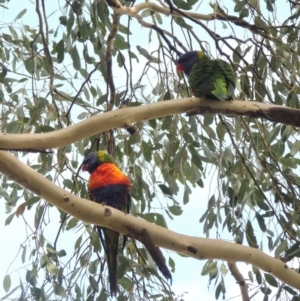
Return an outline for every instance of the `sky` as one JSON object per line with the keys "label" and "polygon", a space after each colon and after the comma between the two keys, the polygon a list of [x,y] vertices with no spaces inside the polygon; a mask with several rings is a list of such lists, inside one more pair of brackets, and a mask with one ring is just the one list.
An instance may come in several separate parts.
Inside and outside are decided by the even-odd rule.
{"label": "sky", "polygon": [[[173,276],[173,283],[172,288],[178,296],[184,292],[184,300],[189,301],[199,300],[199,297],[204,300],[209,301],[215,300],[214,293],[214,285],[208,286],[208,278],[205,276],[201,276],[201,271],[205,262],[200,261],[190,258],[180,256],[170,251],[166,251],[166,257],[169,255],[176,261],[176,270]],[[16,271],[16,267],[20,264],[19,258],[17,258],[19,250],[22,250],[22,246],[28,233],[28,228],[24,227],[24,223],[23,218],[31,225],[33,222],[35,212],[26,210],[24,217],[15,217],[10,225],[5,227],[0,226],[0,236],[3,242],[7,242],[0,249],[1,266],[0,271],[0,282],[7,273],[11,274],[13,282],[12,288],[19,284],[19,272]],[[207,208],[208,199],[212,192],[215,188],[213,184],[215,175],[211,174],[204,182],[204,189],[198,187],[193,190],[189,203],[183,207],[183,214],[177,217],[172,221],[166,216],[169,229],[182,234],[201,237],[203,236],[203,224],[199,224],[199,219]],[[17,10],[15,4],[11,1],[5,4],[10,10],[0,9],[2,23],[11,22],[14,24],[14,19],[19,12],[26,8],[28,12],[16,23],[23,24],[30,24],[37,21],[34,4],[29,1],[19,2]],[[232,276],[228,273],[225,277],[226,288],[227,290],[226,299],[230,299],[235,297],[239,300],[240,291]],[[51,227],[47,227],[49,237],[56,236],[59,218],[56,214],[50,217]],[[156,47],[148,44],[148,36],[149,30],[145,28],[141,28],[139,42],[148,50]],[[49,17],[49,23],[54,22],[58,22],[56,11],[58,1],[47,2],[47,11],[55,13]],[[0,219],[3,224],[7,216],[5,212],[4,199],[2,199],[0,210]],[[208,8],[208,4],[203,1],[199,5],[199,12],[203,13],[212,11]],[[242,263],[238,263],[238,267],[242,270],[245,276],[251,266]],[[181,203],[182,195],[182,190],[175,199]],[[2,286],[0,286],[0,299],[5,293]],[[216,232],[211,232],[211,238],[218,238]],[[222,233],[222,238],[226,240],[226,233]],[[77,234],[69,231],[70,236]],[[62,241],[61,249],[65,247]],[[52,222],[54,231],[51,232]],[[143,57],[138,58],[143,62]],[[23,272],[27,271],[25,266]],[[116,78],[116,82],[121,79]],[[219,264],[223,263],[219,260]]]}

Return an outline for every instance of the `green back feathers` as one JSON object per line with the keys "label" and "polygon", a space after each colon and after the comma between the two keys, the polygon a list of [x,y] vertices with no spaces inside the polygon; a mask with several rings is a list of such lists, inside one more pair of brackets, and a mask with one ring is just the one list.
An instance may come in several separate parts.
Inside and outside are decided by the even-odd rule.
{"label": "green back feathers", "polygon": [[207,97],[216,98],[222,100],[229,100],[233,98],[236,84],[236,76],[230,64],[220,59],[210,59],[203,51],[192,51],[184,54],[177,60],[177,70],[185,72],[189,77],[189,83],[193,92],[196,97]]}
{"label": "green back feathers", "polygon": [[218,99],[223,100],[232,99],[234,94],[236,79],[234,72],[230,64],[222,60],[211,60],[205,55],[194,65],[189,75],[189,82],[195,96],[198,97],[213,96]]}

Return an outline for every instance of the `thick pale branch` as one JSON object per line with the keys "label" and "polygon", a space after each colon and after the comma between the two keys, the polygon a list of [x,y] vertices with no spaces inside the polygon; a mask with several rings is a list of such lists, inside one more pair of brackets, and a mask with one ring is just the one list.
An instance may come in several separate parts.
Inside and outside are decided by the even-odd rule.
{"label": "thick pale branch", "polygon": [[268,119],[268,120],[281,123],[298,127],[300,126],[300,110],[276,105],[269,105],[264,103],[254,102],[245,102],[235,101],[230,103],[234,105],[228,105],[216,106],[211,101],[209,106],[202,105],[203,103],[198,107],[188,111],[187,114],[189,116],[196,114],[214,114],[218,113],[230,115],[239,115],[248,116],[254,118],[259,118],[259,117]]}
{"label": "thick pale branch", "polygon": [[260,250],[229,242],[213,239],[208,239],[197,237],[191,237],[186,235],[182,235],[148,222],[144,220],[122,212],[107,206],[104,206],[75,196],[54,184],[7,152],[0,150],[0,171],[21,185],[27,188],[47,201],[65,212],[85,222],[95,224],[106,227],[125,234],[130,234],[129,229],[135,229],[140,232],[144,229],[148,231],[150,236],[154,243],[161,247],[178,252],[197,259],[206,259],[211,258],[234,262],[240,261],[250,263],[267,272],[271,273],[279,279],[291,286],[300,290],[300,275],[296,272],[292,270],[283,262],[264,253]]}
{"label": "thick pale branch", "polygon": [[[170,15],[170,9],[166,7],[160,6],[154,3],[150,2],[144,2],[131,7],[122,6],[122,4],[117,0],[107,0],[107,4],[113,9],[115,13],[122,15],[124,14],[129,16],[134,17],[141,11],[148,9],[167,15]],[[186,13],[192,17],[198,19],[204,20],[208,21],[213,19],[211,15],[207,15],[190,12]],[[173,11],[172,15],[177,16],[181,16],[181,14],[177,12]]]}
{"label": "thick pale branch", "polygon": [[[122,15],[127,15],[135,18],[138,13],[146,9],[152,10],[162,14],[176,16],[180,17],[187,16],[191,17],[197,20],[210,21],[216,20],[220,20],[233,23],[238,26],[248,29],[255,34],[259,34],[268,39],[275,39],[267,34],[266,28],[260,27],[256,25],[251,24],[240,18],[236,16],[228,15],[224,13],[218,13],[204,14],[189,12],[184,11],[184,15],[177,10],[173,10],[171,14],[170,8],[161,6],[151,2],[144,2],[131,7],[127,7],[122,5],[118,0],[107,0],[108,5],[113,9],[115,13]],[[270,30],[271,28],[266,27]]]}
{"label": "thick pale branch", "polygon": [[274,105],[270,105],[258,102],[232,101],[216,101],[193,98],[183,98],[179,99],[158,102],[136,107],[132,107],[120,109],[93,116],[85,120],[66,128],[51,132],[34,134],[12,134],[0,133],[0,149],[5,150],[23,150],[27,149],[38,150],[42,150],[64,146],[75,142],[104,131],[114,128],[122,128],[134,122],[148,120],[169,115],[177,114],[189,111],[189,114],[200,114],[217,113],[233,115],[242,115],[254,118],[262,117],[273,121],[295,126],[300,126],[300,110]]}

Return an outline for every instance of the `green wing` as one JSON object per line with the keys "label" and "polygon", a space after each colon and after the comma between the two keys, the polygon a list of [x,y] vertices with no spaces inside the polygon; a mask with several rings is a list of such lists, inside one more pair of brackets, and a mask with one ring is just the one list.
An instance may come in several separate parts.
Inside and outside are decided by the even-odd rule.
{"label": "green wing", "polygon": [[209,97],[216,98],[222,100],[229,100],[233,98],[235,87],[236,81],[236,77],[234,72],[230,64],[222,60],[211,60],[208,58],[199,60],[193,67],[189,75],[189,83],[191,88],[193,92],[196,97]]}

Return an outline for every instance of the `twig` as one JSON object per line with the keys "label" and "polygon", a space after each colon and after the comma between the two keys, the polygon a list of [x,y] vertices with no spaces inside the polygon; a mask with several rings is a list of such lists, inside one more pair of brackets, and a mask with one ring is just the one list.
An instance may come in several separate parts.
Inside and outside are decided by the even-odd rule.
{"label": "twig", "polygon": [[[156,25],[152,25],[151,28],[158,32],[168,45],[171,51],[173,50],[178,56],[182,55],[182,53],[176,49],[166,37],[165,32],[165,30],[163,30],[157,26]],[[183,48],[186,48],[181,44],[183,43],[180,43],[176,37],[173,37],[175,41],[176,40],[182,45],[179,45]]]}
{"label": "twig", "polygon": [[[67,117],[69,121],[69,115],[72,108],[72,107],[77,99],[79,95],[83,89],[86,83],[90,81],[92,74],[98,69],[99,65],[103,63],[106,60],[104,59],[96,64],[94,69],[89,73],[87,78],[86,79],[82,84],[79,90],[75,96],[66,114],[66,119]],[[53,90],[57,93],[59,92],[55,89]]]}
{"label": "twig", "polygon": [[236,280],[240,287],[242,298],[243,301],[249,301],[250,299],[248,293],[248,289],[247,285],[243,276],[240,272],[235,262],[228,262],[228,267],[231,272],[233,276]]}
{"label": "twig", "polygon": [[124,61],[122,52],[118,49],[116,47],[116,51],[118,51],[120,57],[123,64],[123,66],[125,70],[127,76],[126,77],[126,89],[124,94],[122,98],[125,99],[127,95],[128,91],[129,74],[129,73],[126,66],[125,61]]}
{"label": "twig", "polygon": [[112,63],[112,53],[114,49],[114,47],[113,42],[117,33],[120,18],[120,14],[115,14],[113,20],[112,27],[107,39],[107,50],[106,54],[107,70],[107,85],[109,86],[110,92],[110,100],[107,107],[107,111],[111,111],[113,107],[115,102],[115,86],[113,78]]}

